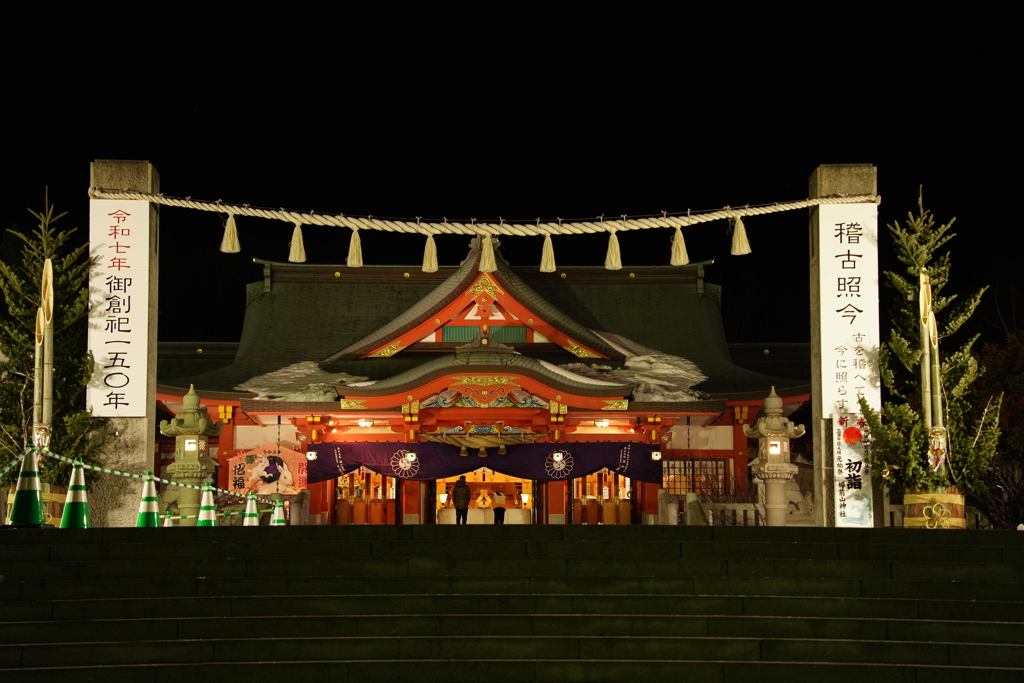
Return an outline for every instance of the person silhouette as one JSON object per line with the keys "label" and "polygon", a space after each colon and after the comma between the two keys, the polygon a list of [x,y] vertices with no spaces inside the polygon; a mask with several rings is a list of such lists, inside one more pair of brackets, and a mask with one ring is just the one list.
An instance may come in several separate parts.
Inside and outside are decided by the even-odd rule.
{"label": "person silhouette", "polygon": [[467,524],[468,514],[468,510],[471,498],[471,491],[466,481],[465,474],[456,483],[452,492],[452,496],[453,506],[456,512],[456,524]]}

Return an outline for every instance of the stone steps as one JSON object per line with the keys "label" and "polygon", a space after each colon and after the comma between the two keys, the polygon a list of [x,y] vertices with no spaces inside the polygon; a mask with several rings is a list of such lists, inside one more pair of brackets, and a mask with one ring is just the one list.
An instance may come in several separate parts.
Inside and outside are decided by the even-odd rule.
{"label": "stone steps", "polygon": [[960,680],[972,675],[986,681],[1019,680],[1024,670],[1024,534],[989,532],[920,532],[881,530],[649,527],[326,527],[178,529],[19,530],[0,533],[0,675],[3,681],[69,680],[200,681],[239,676],[340,681],[617,680],[641,676],[645,680],[739,681],[755,675],[766,680]]}
{"label": "stone steps", "polygon": [[912,641],[955,643],[982,643],[1024,645],[1024,628],[1020,622],[824,617],[791,617],[740,615],[560,614],[505,615],[482,623],[479,614],[408,613],[399,615],[375,614],[278,616],[182,617],[7,622],[10,627],[0,634],[0,646],[115,641],[220,638],[257,638],[296,633],[301,629],[326,637],[433,636],[491,636],[518,635],[549,636],[570,634],[593,636],[792,638]]}
{"label": "stone steps", "polygon": [[787,638],[654,636],[502,635],[489,636],[471,635],[407,635],[399,636],[222,638],[114,641],[0,646],[0,668],[23,668],[105,666],[152,663],[184,664],[198,661],[242,663],[268,658],[274,661],[445,660],[475,659],[484,654],[494,659],[517,660],[570,659],[592,660],[761,661],[851,663],[870,661],[874,663],[943,666],[980,666],[1024,668],[1024,645],[875,640]]}

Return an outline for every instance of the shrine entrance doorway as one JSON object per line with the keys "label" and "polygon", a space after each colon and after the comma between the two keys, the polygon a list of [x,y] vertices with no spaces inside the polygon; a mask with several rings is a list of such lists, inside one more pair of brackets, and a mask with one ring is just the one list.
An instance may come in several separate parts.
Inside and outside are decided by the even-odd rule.
{"label": "shrine entrance doorway", "polygon": [[[519,478],[499,473],[484,467],[464,475],[471,491],[470,507],[467,518],[467,524],[494,524],[495,508],[504,508],[504,524],[533,524],[539,522],[535,519],[538,483],[532,480]],[[437,480],[433,504],[436,524],[455,524],[455,510],[453,506],[452,491],[461,475]]]}

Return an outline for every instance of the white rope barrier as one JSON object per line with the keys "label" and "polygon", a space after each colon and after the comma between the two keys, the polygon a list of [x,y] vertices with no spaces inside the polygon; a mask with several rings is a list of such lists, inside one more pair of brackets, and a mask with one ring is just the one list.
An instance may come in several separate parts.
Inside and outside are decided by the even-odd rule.
{"label": "white rope barrier", "polygon": [[13,459],[13,460],[0,470],[0,476],[2,476],[19,464],[23,458],[29,451],[24,451]]}
{"label": "white rope barrier", "polygon": [[[175,519],[179,520],[184,519],[198,519],[201,515],[160,515],[157,517],[161,520],[168,519]],[[228,512],[215,512],[216,516],[220,517],[233,516],[240,516],[245,514],[244,510],[240,511]],[[258,509],[258,514],[272,512],[272,510],[265,510],[259,511]]]}
{"label": "white rope barrier", "polygon": [[117,189],[90,188],[89,197],[96,199],[118,199],[146,201],[162,205],[239,216],[257,217],[300,225],[313,225],[429,235],[449,234],[531,236],[598,233],[658,228],[676,228],[719,220],[771,214],[823,205],[880,202],[880,197],[873,195],[844,195],[738,208],[727,207],[718,210],[680,213],[663,213],[659,216],[620,217],[614,220],[577,220],[552,222],[522,221],[476,222],[474,218],[470,223],[429,220],[379,219],[372,216],[363,217],[291,211],[284,208],[277,210],[217,202],[197,201],[188,196],[184,199]]}
{"label": "white rope barrier", "polygon": [[[82,467],[98,472],[112,474],[125,477],[145,480],[148,476],[129,472],[95,466],[81,462]],[[203,490],[204,486],[191,485],[157,477],[149,474],[153,481],[184,488]],[[52,458],[75,465],[76,460],[55,454],[45,449],[38,449],[33,447],[21,455],[33,450]],[[212,491],[229,495],[240,498],[245,499],[248,494],[242,494],[232,491],[213,487],[209,487]],[[257,502],[273,505],[273,500],[256,497]]]}

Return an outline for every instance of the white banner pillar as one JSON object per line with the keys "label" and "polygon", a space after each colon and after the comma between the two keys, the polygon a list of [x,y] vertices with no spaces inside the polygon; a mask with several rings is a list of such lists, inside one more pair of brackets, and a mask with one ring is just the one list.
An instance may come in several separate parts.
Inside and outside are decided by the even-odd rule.
{"label": "white banner pillar", "polygon": [[814,454],[814,521],[816,526],[863,527],[875,525],[876,508],[883,502],[873,500],[871,477],[864,459],[865,430],[858,399],[863,396],[874,409],[880,408],[880,381],[878,369],[879,329],[879,284],[877,206],[877,169],[869,164],[820,165],[810,177],[809,197],[818,198],[839,195],[866,195],[863,203],[819,206],[811,209],[810,228],[812,419]]}
{"label": "white banner pillar", "polygon": [[[155,471],[155,416],[158,291],[158,206],[148,202],[98,199],[90,202],[90,254],[98,259],[90,274],[89,348],[97,364],[85,398],[94,415],[108,417],[107,435],[111,438],[101,460],[106,467],[136,472]],[[95,526],[135,526],[140,496],[138,481],[113,475],[103,475],[90,493],[92,519]],[[159,194],[159,176],[149,161],[96,160],[91,165],[91,187]]]}

